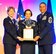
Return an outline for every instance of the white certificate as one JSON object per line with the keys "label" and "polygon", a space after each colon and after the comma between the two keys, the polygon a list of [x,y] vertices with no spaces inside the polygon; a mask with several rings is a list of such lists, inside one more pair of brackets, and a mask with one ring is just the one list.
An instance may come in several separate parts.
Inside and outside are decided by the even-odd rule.
{"label": "white certificate", "polygon": [[23,29],[23,36],[24,40],[33,40],[33,29]]}

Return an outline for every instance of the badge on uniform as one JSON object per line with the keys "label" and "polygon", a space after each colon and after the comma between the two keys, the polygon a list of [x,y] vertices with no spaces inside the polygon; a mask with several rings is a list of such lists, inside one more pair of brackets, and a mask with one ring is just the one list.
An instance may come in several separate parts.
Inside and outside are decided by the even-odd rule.
{"label": "badge on uniform", "polygon": [[45,15],[42,19],[42,20],[46,20],[47,17]]}
{"label": "badge on uniform", "polygon": [[52,17],[49,17],[48,20],[49,23],[52,23]]}
{"label": "badge on uniform", "polygon": [[10,24],[13,22],[9,21]]}

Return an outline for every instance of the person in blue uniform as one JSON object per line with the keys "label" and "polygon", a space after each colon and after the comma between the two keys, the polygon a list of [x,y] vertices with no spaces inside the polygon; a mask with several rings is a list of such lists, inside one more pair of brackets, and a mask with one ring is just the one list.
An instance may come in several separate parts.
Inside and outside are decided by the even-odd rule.
{"label": "person in blue uniform", "polygon": [[47,7],[45,3],[43,2],[41,2],[39,6],[39,7],[41,14],[40,13],[37,17],[37,23],[39,28],[39,32],[38,36],[39,36],[38,42],[39,54],[52,54],[53,52],[53,47],[52,47],[55,42],[55,38],[54,29],[54,19],[52,14],[48,12],[47,11]]}
{"label": "person in blue uniform", "polygon": [[[19,22],[19,29],[20,33],[19,34],[19,38],[18,39],[22,42],[20,43],[21,49],[20,47],[21,51],[20,49],[20,54],[35,54],[35,43],[36,45],[35,41],[38,39],[37,34],[38,36],[37,30],[38,32],[37,25],[36,21],[30,19],[30,18],[32,15],[32,11],[30,9],[26,9],[24,13],[25,17],[25,19],[20,21]],[[29,40],[25,40],[23,37],[23,29],[25,29],[26,27],[27,25],[27,30],[28,29],[32,28],[33,30],[33,40],[27,39]],[[28,35],[30,35],[29,33]]]}
{"label": "person in blue uniform", "polygon": [[8,17],[5,18],[3,22],[4,28],[4,35],[3,39],[4,49],[4,54],[15,54],[16,50],[17,41],[18,39],[16,38],[20,35],[19,34],[16,27],[15,22],[16,21],[13,17],[15,12],[15,8],[13,7],[9,7],[7,11]]}

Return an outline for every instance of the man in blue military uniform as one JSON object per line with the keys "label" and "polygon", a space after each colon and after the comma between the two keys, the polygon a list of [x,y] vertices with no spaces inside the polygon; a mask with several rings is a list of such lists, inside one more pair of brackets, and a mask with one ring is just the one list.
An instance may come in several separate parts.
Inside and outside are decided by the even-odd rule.
{"label": "man in blue military uniform", "polygon": [[55,42],[55,38],[54,29],[54,22],[53,15],[51,13],[47,12],[47,7],[45,3],[43,1],[42,4],[41,2],[39,6],[41,14],[40,13],[37,17],[37,21],[39,29],[39,33],[38,37],[39,35],[38,44],[39,50],[39,54],[52,54],[52,46]]}

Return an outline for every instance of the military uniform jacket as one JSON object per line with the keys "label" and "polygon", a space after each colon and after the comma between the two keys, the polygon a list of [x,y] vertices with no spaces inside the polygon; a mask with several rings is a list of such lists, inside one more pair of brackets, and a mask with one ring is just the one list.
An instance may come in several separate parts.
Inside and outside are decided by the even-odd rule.
{"label": "military uniform jacket", "polygon": [[41,14],[37,16],[37,22],[39,29],[39,34],[40,38],[38,43],[39,45],[52,44],[55,42],[55,38],[54,29],[54,20],[52,14],[51,14],[47,12],[45,12],[44,15]]}
{"label": "military uniform jacket", "polygon": [[5,18],[3,22],[4,28],[4,32],[3,43],[14,44],[14,45],[18,43],[16,41],[17,39],[17,35],[18,37],[17,32],[16,26],[15,26],[10,18],[11,17],[6,17],[8,18]]}

